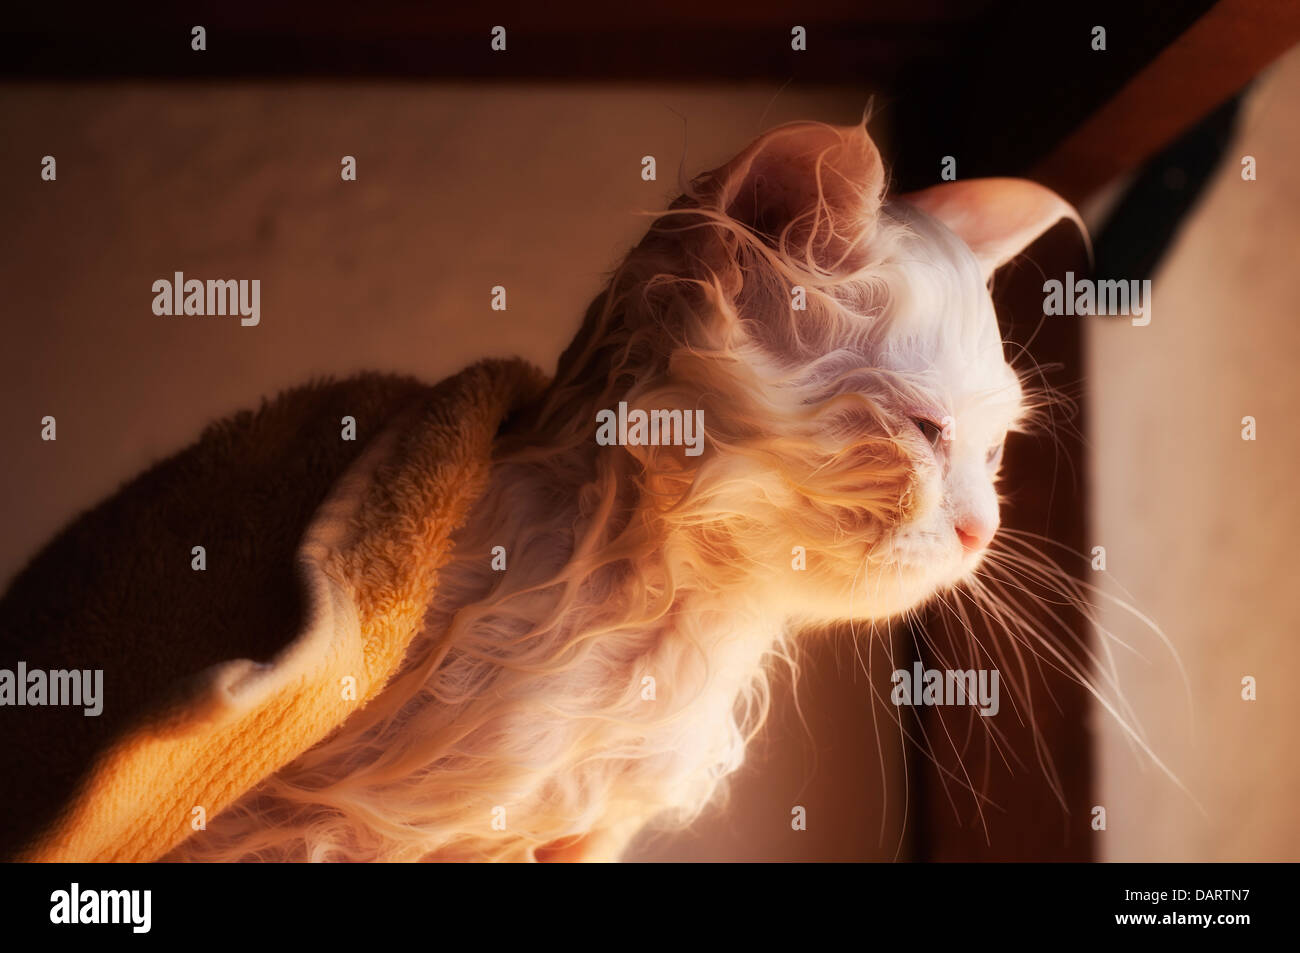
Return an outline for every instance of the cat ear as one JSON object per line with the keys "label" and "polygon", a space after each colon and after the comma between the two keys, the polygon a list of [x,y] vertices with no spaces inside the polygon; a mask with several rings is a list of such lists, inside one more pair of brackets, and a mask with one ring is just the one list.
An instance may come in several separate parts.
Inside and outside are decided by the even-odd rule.
{"label": "cat ear", "polygon": [[1086,227],[1076,209],[1053,191],[1029,180],[1010,178],[986,178],[943,183],[918,192],[901,195],[901,199],[913,205],[942,222],[971,248],[980,264],[986,283],[997,269],[1014,258],[1060,220],[1069,219],[1076,224],[1091,256],[1091,247]]}
{"label": "cat ear", "polygon": [[730,162],[693,180],[691,193],[703,205],[717,209],[753,230],[782,252],[821,270],[829,271],[853,264],[847,259],[872,230],[882,202],[885,178],[882,159],[864,124],[842,127],[813,122],[796,122],[780,126],[762,135]]}

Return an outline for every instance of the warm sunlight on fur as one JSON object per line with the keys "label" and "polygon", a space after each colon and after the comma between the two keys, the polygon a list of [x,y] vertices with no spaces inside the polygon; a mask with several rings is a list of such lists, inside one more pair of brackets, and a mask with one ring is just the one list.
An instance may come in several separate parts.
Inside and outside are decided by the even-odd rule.
{"label": "warm sunlight on fur", "polygon": [[[711,800],[766,717],[770,667],[794,662],[798,632],[840,619],[882,623],[939,596],[961,626],[980,616],[1004,632],[1006,655],[1035,654],[1087,681],[1100,663],[1084,645],[1058,646],[1016,619],[1004,596],[1030,579],[1086,608],[1087,592],[1018,536],[988,548],[999,523],[996,479],[1004,437],[1046,404],[1008,365],[987,285],[992,270],[979,239],[948,229],[929,200],[885,199],[885,168],[863,124],[845,128],[798,122],[767,133],[726,166],[695,178],[621,265],[590,308],[543,399],[500,435],[492,485],[458,542],[401,676],[336,734],[269,779],[173,854],[176,859],[444,860],[615,859],[645,824],[687,822]],[[597,446],[595,415],[622,401],[632,408],[703,410],[705,452],[689,457],[680,446]],[[999,179],[1002,199],[982,211],[981,235],[992,235],[1003,261],[1072,209],[1029,183],[1018,191],[1040,202],[1032,222],[1017,216],[1014,243],[995,227],[1016,188]],[[494,546],[506,547],[508,572],[491,568]],[[979,197],[968,189],[944,196],[968,203]],[[792,565],[797,546],[806,552],[806,570]]]}

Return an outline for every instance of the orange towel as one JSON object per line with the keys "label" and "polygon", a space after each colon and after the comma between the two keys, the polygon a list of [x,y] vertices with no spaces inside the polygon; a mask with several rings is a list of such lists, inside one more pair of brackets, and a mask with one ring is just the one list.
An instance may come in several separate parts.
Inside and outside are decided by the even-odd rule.
{"label": "orange towel", "polygon": [[[158,858],[264,778],[319,741],[384,689],[424,616],[453,537],[486,484],[493,438],[506,415],[536,397],[546,382],[539,371],[520,361],[483,361],[432,388],[410,379],[373,375],[304,387],[208,428],[196,445],[157,465],[72,524],[27,566],[0,601],[0,668],[104,669],[103,715],[87,718],[81,708],[0,706],[0,856],[39,861],[150,861]],[[206,549],[207,570],[193,570],[190,551],[199,544]],[[356,419],[357,441],[340,439],[345,414]]]}

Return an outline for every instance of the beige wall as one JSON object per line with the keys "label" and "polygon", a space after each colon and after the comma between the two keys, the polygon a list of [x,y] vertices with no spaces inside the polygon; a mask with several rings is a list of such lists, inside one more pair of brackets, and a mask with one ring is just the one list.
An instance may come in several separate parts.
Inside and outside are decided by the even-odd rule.
{"label": "beige wall", "polygon": [[[1296,747],[1300,718],[1300,607],[1295,582],[1300,523],[1296,468],[1300,457],[1300,136],[1300,55],[1299,50],[1280,63],[1254,94],[1221,169],[1155,280],[1152,323],[1140,329],[1121,319],[1091,319],[1087,330],[1095,498],[1094,543],[1107,547],[1109,592],[1127,588],[1133,603],[1161,624],[1186,666],[1190,688],[1186,691],[1170,654],[1115,606],[1104,610],[1104,623],[1141,654],[1117,650],[1119,674],[1151,746],[1188,788],[1187,794],[1132,752],[1111,719],[1098,712],[1100,775],[1098,800],[1109,812],[1101,856],[1113,860],[1300,860],[1300,752]],[[1240,161],[1245,154],[1257,158],[1258,181],[1242,181]],[[1258,679],[1258,701],[1241,700],[1241,679],[1248,674]],[[1241,440],[1242,417],[1258,420],[1258,440]]]}

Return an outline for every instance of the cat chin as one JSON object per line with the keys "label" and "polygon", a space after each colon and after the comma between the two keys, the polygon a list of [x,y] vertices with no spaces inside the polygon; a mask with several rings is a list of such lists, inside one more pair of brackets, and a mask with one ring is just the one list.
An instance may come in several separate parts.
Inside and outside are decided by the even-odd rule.
{"label": "cat chin", "polygon": [[830,624],[849,621],[868,622],[882,622],[899,617],[926,604],[939,594],[957,586],[972,573],[973,569],[963,561],[954,564],[945,571],[936,571],[934,562],[912,566],[901,564],[880,565],[872,574],[877,581],[875,585],[865,584],[860,576],[855,583],[838,588],[830,586],[801,591],[777,611],[782,614],[810,624]]}
{"label": "cat chin", "polygon": [[913,564],[899,563],[879,571],[895,574],[896,581],[887,586],[881,586],[867,604],[862,604],[860,594],[858,611],[866,610],[872,620],[894,618],[922,607],[940,594],[958,586],[974,572],[978,565],[978,557],[969,563],[965,558],[948,559],[942,557],[928,562]]}

